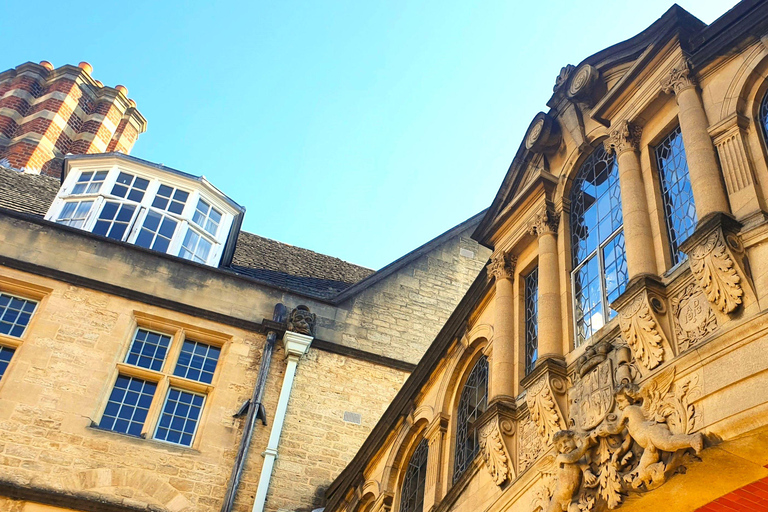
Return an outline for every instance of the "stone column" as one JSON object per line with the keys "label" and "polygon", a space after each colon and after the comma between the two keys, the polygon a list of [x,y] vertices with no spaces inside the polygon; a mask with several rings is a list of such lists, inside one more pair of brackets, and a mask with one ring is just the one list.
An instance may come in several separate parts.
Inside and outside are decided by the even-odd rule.
{"label": "stone column", "polygon": [[557,229],[560,217],[545,210],[536,218],[532,231],[538,235],[538,352],[537,365],[549,358],[563,359],[562,329],[562,316],[561,311],[559,269],[557,245]]}
{"label": "stone column", "polygon": [[708,132],[708,122],[704,108],[696,86],[697,85],[688,60],[684,58],[661,83],[664,92],[671,92],[675,94],[679,109],[678,116],[689,170],[690,178],[698,219],[700,220],[711,214],[719,212],[730,213],[727,197],[711,137]]}
{"label": "stone column", "polygon": [[488,266],[488,277],[495,279],[495,302],[494,309],[495,313],[494,332],[490,365],[490,386],[489,401],[504,397],[513,397],[515,393],[516,374],[513,313],[514,305],[513,281],[516,257],[499,252],[492,256],[491,262]]}
{"label": "stone column", "polygon": [[622,121],[605,142],[605,148],[609,153],[615,151],[618,164],[619,178],[622,201],[622,210],[624,230],[625,246],[629,279],[644,274],[655,274],[657,270],[654,253],[654,247],[647,201],[642,176],[638,151],[641,132],[640,128],[626,121]]}
{"label": "stone column", "polygon": [[425,436],[428,442],[428,459],[426,473],[426,479],[423,508],[425,512],[431,511],[440,501],[442,497],[442,457],[445,434],[447,430],[448,422],[448,416],[438,415],[426,429]]}

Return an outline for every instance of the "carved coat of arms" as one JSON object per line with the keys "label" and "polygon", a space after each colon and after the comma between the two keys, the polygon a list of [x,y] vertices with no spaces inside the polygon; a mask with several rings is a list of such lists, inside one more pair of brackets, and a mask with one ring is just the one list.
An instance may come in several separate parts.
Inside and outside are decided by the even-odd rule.
{"label": "carved coat of arms", "polygon": [[613,408],[614,402],[614,385],[612,368],[610,359],[606,359],[580,378],[571,389],[569,393],[570,399],[570,415],[572,423],[576,428],[583,430],[590,430],[597,426]]}

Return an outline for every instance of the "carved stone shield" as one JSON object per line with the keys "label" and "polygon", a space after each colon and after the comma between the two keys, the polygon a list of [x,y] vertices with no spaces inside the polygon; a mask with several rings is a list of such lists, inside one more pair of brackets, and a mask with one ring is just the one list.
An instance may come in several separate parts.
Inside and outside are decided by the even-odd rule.
{"label": "carved stone shield", "polygon": [[606,359],[578,380],[569,392],[570,403],[569,411],[572,424],[581,430],[591,430],[599,424],[612,409],[614,404],[614,396],[613,391],[614,383],[611,360]]}

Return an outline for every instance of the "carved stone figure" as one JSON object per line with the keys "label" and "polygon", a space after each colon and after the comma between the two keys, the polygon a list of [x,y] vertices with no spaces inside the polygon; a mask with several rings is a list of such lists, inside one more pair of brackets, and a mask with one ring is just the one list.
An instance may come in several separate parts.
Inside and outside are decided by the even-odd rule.
{"label": "carved stone figure", "polygon": [[[671,381],[662,392],[654,387],[643,397],[637,385],[624,383],[617,387],[615,401],[620,412],[615,425],[607,424],[595,432],[599,437],[621,433],[626,428],[629,435],[643,450],[638,466],[631,473],[631,485],[635,490],[644,485],[649,489],[657,487],[666,481],[666,464],[660,460],[661,452],[668,452],[672,453],[690,448],[698,455],[704,447],[704,440],[701,433],[689,434],[674,434],[666,423],[658,420],[664,420],[663,401],[660,397],[666,395]],[[614,460],[622,458],[623,454],[620,450],[614,456]],[[636,404],[642,399],[642,405]],[[628,446],[622,452],[628,451]],[[656,396],[654,401],[654,391]]]}
{"label": "carved stone figure", "polygon": [[310,312],[309,308],[304,305],[300,305],[292,310],[287,323],[288,330],[294,332],[310,336],[314,336],[314,331],[316,320],[316,315]]}
{"label": "carved stone figure", "polygon": [[554,442],[558,454],[555,459],[555,485],[546,512],[579,512],[578,502],[574,502],[574,497],[579,490],[583,482],[586,487],[595,487],[598,482],[594,474],[590,471],[589,461],[584,458],[590,448],[595,445],[595,437],[591,436],[584,438],[579,437],[576,433],[570,430],[563,430],[554,435]]}

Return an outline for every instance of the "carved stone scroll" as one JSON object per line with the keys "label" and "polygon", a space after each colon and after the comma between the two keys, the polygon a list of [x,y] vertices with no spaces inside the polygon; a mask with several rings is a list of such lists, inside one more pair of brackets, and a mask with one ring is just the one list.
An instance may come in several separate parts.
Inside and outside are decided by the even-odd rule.
{"label": "carved stone scroll", "polygon": [[717,319],[710,306],[704,291],[694,283],[691,283],[672,299],[671,303],[674,326],[678,345],[681,351],[686,350],[717,329]]}
{"label": "carved stone scroll", "polygon": [[[692,272],[697,282],[704,290],[709,301],[724,313],[729,313],[736,309],[742,302],[743,290],[741,284],[741,279],[736,269],[732,252],[732,248],[727,245],[725,237],[721,229],[716,229],[700,243],[694,246],[688,253]],[[738,239],[731,242],[738,249]]]}
{"label": "carved stone scroll", "polygon": [[504,482],[513,478],[513,463],[512,458],[506,447],[505,443],[502,437],[502,428],[505,434],[510,435],[514,432],[510,425],[501,425],[505,422],[497,417],[493,418],[479,429],[478,434],[478,441],[485,465],[496,485],[502,485]]}
{"label": "carved stone scroll", "polygon": [[530,413],[530,417],[536,426],[538,435],[544,439],[547,445],[551,445],[554,436],[557,432],[566,428],[565,422],[563,416],[555,399],[549,380],[546,375],[534,383],[528,388],[526,396],[526,402]]}
{"label": "carved stone scroll", "polygon": [[687,58],[683,58],[679,64],[673,68],[668,76],[663,79],[660,84],[663,91],[666,93],[672,92],[676,94],[685,89],[696,86],[696,81],[692,71],[691,65]]}
{"label": "carved stone scroll", "polygon": [[[663,311],[663,304],[660,299],[651,296],[644,290],[634,298],[628,305],[621,309],[619,316],[622,337],[631,349],[636,360],[648,370],[654,369],[663,361],[664,355],[663,342],[665,338],[662,330],[659,325],[656,314]],[[654,301],[655,309],[651,304],[650,300]]]}

